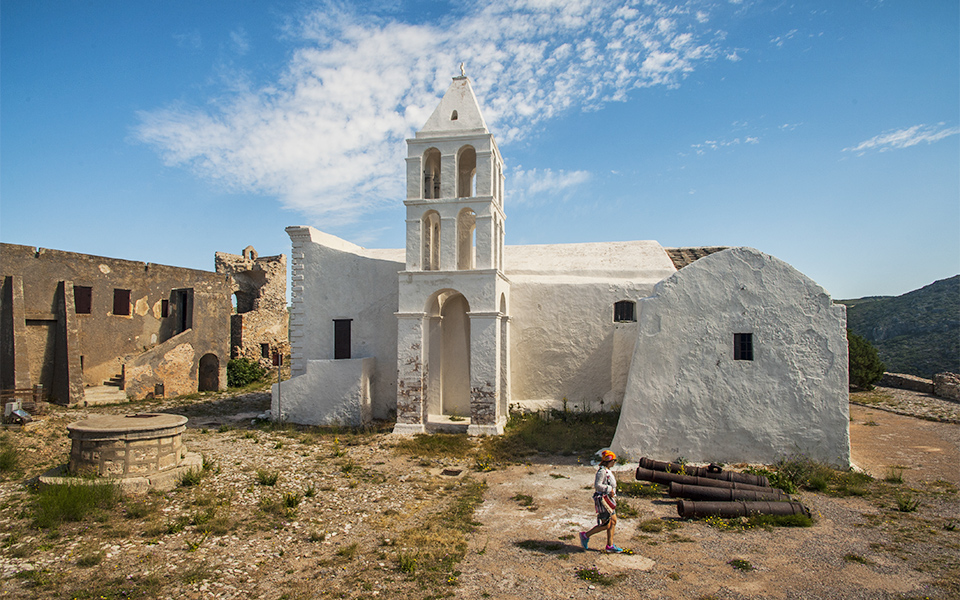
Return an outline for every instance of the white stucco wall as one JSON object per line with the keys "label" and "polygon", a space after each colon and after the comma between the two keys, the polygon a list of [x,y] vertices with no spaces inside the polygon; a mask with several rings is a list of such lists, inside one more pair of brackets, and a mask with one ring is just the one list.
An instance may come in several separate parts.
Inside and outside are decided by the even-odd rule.
{"label": "white stucco wall", "polygon": [[623,300],[637,301],[651,294],[655,284],[676,271],[661,245],[651,241],[609,243],[515,246],[505,248],[505,267],[511,284],[510,333],[512,364],[510,403],[528,408],[560,407],[565,397],[570,408],[601,409],[608,409],[622,402],[629,362],[636,339],[637,323],[613,323],[614,303]]}
{"label": "white stucco wall", "polygon": [[289,227],[288,232],[293,242],[293,304],[291,324],[291,344],[293,352],[291,376],[304,375],[309,360],[334,359],[334,319],[351,319],[351,358],[376,357],[376,366],[371,376],[371,394],[373,417],[388,418],[396,408],[396,375],[397,349],[396,345],[398,293],[397,272],[403,268],[404,250],[375,250],[365,249],[310,227]]}
{"label": "white stucco wall", "polygon": [[[668,461],[682,456],[691,461],[752,462],[770,463],[797,452],[834,465],[849,466],[848,378],[845,306],[834,304],[824,289],[783,261],[749,248],[734,248],[699,259],[656,286],[654,295],[638,303],[638,339],[628,378],[621,417],[612,446],[615,452],[632,460],[645,456]],[[753,333],[754,360],[733,360],[734,333]]]}
{"label": "white stucco wall", "polygon": [[375,368],[375,359],[371,358],[335,360],[308,360],[305,374],[272,386],[271,412],[276,421],[323,426],[335,425],[350,426],[359,426],[371,420],[370,382]]}

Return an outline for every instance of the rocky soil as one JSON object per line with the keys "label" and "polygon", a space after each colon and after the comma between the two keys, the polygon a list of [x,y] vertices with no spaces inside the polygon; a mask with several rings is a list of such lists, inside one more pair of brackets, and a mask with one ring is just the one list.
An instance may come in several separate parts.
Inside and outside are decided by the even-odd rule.
{"label": "rocky soil", "polygon": [[[853,462],[876,478],[864,495],[842,497],[807,491],[797,495],[817,516],[813,528],[742,529],[738,524],[680,520],[669,497],[623,498],[638,514],[621,520],[615,540],[635,554],[608,555],[578,547],[575,533],[593,524],[590,490],[595,469],[573,458],[541,455],[484,472],[475,458],[447,459],[415,457],[399,452],[388,424],[363,432],[274,429],[250,423],[270,402],[265,393],[83,409],[58,409],[22,430],[6,431],[6,443],[16,445],[21,472],[0,481],[0,598],[432,598],[440,597],[542,600],[546,598],[693,598],[698,599],[807,598],[960,598],[960,425],[891,413],[883,403],[924,407],[935,405],[928,397],[899,398],[885,389],[850,407]],[[93,414],[135,411],[171,411],[191,417],[185,441],[190,451],[203,454],[207,468],[199,482],[167,492],[130,497],[83,520],[40,529],[34,527],[33,495],[23,482],[65,461],[69,447],[65,425]],[[472,517],[455,511],[479,489],[484,494]],[[896,495],[920,501],[915,512],[898,511]],[[622,465],[618,479],[633,480],[632,465]],[[449,516],[460,514],[460,527]]]}

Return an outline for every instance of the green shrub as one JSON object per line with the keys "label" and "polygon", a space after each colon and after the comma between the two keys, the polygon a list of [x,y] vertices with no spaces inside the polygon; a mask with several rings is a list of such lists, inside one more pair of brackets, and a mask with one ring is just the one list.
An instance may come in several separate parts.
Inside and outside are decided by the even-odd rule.
{"label": "green shrub", "polygon": [[244,357],[232,359],[228,362],[227,369],[228,387],[242,387],[261,380],[266,374],[266,370],[258,363],[250,360]]}
{"label": "green shrub", "polygon": [[873,389],[873,385],[881,379],[885,370],[885,366],[880,360],[877,350],[865,339],[856,334],[851,330],[847,329],[849,361],[849,383],[851,387],[866,390]]}

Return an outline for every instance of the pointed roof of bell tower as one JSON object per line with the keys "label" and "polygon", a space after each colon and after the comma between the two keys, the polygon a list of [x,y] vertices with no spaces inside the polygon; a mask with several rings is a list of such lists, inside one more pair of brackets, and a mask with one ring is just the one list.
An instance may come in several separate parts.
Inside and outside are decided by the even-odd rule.
{"label": "pointed roof of bell tower", "polygon": [[[489,133],[478,103],[467,76],[462,75],[455,77],[435,110],[422,128],[415,136],[419,137],[432,137],[440,135],[455,135],[467,133]],[[461,64],[461,74],[463,69]]]}

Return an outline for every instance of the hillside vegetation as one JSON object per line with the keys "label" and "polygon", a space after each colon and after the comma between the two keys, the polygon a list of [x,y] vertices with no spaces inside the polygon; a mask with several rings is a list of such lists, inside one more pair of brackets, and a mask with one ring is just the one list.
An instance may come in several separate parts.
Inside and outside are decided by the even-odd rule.
{"label": "hillside vegetation", "polygon": [[875,346],[888,372],[904,373],[929,378],[940,372],[960,372],[960,274],[896,297],[871,297],[837,301],[847,306],[847,323],[849,328]]}

